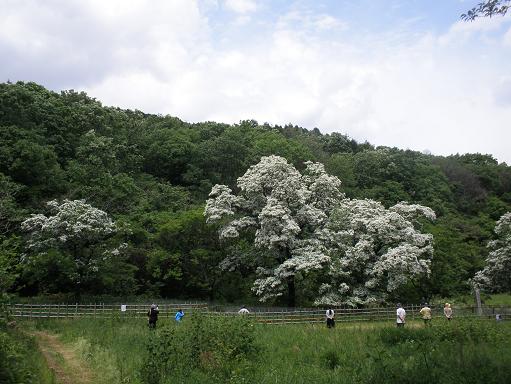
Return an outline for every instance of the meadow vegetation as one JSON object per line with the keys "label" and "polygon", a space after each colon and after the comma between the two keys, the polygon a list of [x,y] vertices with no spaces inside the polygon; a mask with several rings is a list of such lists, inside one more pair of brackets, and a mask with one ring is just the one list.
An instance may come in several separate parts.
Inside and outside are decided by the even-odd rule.
{"label": "meadow vegetation", "polygon": [[0,383],[19,384],[49,384],[53,383],[53,376],[38,348],[33,338],[16,329],[15,325],[6,308],[6,297],[0,294]]}
{"label": "meadow vegetation", "polygon": [[161,321],[156,331],[148,330],[143,320],[129,319],[95,319],[25,321],[22,326],[27,330],[57,333],[63,342],[73,346],[82,359],[88,362],[97,375],[97,383],[231,383],[450,383],[454,382],[473,383],[498,383],[511,382],[511,324],[480,320],[455,319],[450,323],[438,320],[428,329],[420,323],[410,322],[405,329],[396,329],[393,323],[339,323],[335,329],[329,330],[323,325],[268,325],[256,324],[244,318],[229,318],[194,316],[179,324],[167,320]]}

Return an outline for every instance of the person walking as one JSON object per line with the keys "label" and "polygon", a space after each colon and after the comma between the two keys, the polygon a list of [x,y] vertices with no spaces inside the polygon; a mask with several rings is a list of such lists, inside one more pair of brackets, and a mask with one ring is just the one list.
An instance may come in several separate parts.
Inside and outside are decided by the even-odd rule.
{"label": "person walking", "polygon": [[396,314],[397,318],[396,319],[396,323],[397,327],[404,327],[406,320],[406,312],[404,308],[402,307],[401,303],[398,303],[397,306]]}
{"label": "person walking", "polygon": [[333,309],[330,308],[326,310],[326,322],[327,328],[333,328],[335,327],[335,323],[334,316],[335,318],[335,313]]}
{"label": "person walking", "polygon": [[159,310],[158,306],[156,304],[152,304],[148,312],[147,311],[148,321],[148,325],[150,329],[155,329],[158,318]]}
{"label": "person walking", "polygon": [[431,309],[428,305],[428,303],[424,303],[423,307],[422,308],[419,313],[421,315],[425,325],[427,327],[431,326]]}
{"label": "person walking", "polygon": [[452,317],[452,313],[453,313],[451,306],[449,303],[445,303],[444,308],[444,314],[447,320],[450,321],[451,321]]}
{"label": "person walking", "polygon": [[184,316],[185,315],[182,309],[179,309],[175,315],[175,320],[178,322],[182,321],[181,320]]}

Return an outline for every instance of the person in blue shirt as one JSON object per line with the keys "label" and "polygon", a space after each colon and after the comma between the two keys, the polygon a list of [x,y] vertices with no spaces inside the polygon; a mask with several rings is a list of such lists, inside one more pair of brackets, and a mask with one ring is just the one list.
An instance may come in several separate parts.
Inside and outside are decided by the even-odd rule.
{"label": "person in blue shirt", "polygon": [[182,309],[179,309],[175,316],[175,320],[178,322],[182,321],[181,320],[184,315],[184,313]]}

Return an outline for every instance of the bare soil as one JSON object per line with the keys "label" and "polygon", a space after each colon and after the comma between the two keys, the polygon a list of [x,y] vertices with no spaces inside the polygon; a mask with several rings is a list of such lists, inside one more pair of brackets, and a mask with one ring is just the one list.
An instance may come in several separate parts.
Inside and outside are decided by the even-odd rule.
{"label": "bare soil", "polygon": [[48,365],[54,374],[58,384],[86,384],[93,383],[94,376],[91,370],[84,361],[80,359],[76,352],[73,348],[62,343],[56,335],[45,332],[36,332],[34,335],[43,354],[46,360]]}

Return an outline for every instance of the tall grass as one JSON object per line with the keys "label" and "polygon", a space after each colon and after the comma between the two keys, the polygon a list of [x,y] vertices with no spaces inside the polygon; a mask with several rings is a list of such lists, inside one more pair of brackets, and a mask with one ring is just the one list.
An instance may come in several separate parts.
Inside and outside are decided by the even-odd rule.
{"label": "tall grass", "polygon": [[96,372],[96,383],[101,384],[126,383],[140,383],[139,374],[146,351],[146,339],[150,334],[143,321],[132,319],[91,319],[82,318],[78,319],[24,321],[25,327],[35,330],[59,334],[61,341],[71,345],[83,360],[87,362]]}
{"label": "tall grass", "polygon": [[509,293],[505,294],[503,293],[501,294],[493,294],[489,297],[485,297],[485,304],[495,306],[510,307],[511,305],[511,294]]}
{"label": "tall grass", "polygon": [[0,327],[0,383],[17,384],[54,384],[54,379],[53,374],[47,366],[44,358],[37,346],[33,338],[17,330]]}
{"label": "tall grass", "polygon": [[[63,341],[74,345],[95,370],[101,383],[142,383],[148,379],[141,374],[151,355],[148,346],[164,333],[159,348],[189,365],[189,369],[171,369],[169,382],[190,383],[433,383],[500,383],[511,382],[511,324],[474,320],[454,320],[450,323],[437,321],[431,328],[425,328],[419,323],[409,323],[405,329],[397,329],[390,323],[356,324],[340,324],[333,330],[321,325],[269,325],[253,324],[253,338],[236,338],[234,334],[244,334],[237,324],[224,320],[225,324],[207,325],[210,323],[193,324],[189,317],[183,324],[174,324],[169,319],[159,323],[159,328],[156,332],[148,330],[145,322],[136,319],[116,320],[97,320],[91,319],[34,321],[25,323],[27,327],[36,327],[60,334]],[[252,343],[253,351],[231,359],[235,354],[229,354],[236,344]],[[192,350],[206,344],[195,356],[200,360],[192,360],[186,347],[194,340],[202,340]],[[205,328],[192,337],[197,327]],[[170,351],[176,347],[180,352],[174,355]],[[222,350],[221,354],[214,355],[218,349]],[[220,364],[224,357],[227,364]]]}

